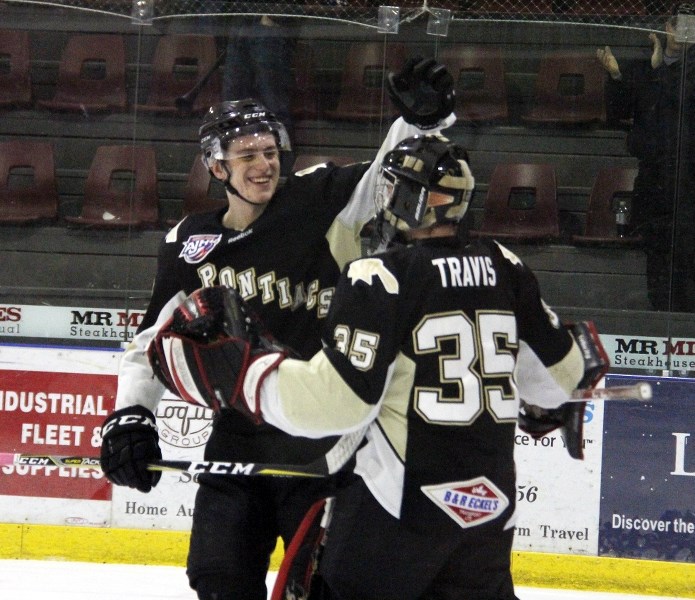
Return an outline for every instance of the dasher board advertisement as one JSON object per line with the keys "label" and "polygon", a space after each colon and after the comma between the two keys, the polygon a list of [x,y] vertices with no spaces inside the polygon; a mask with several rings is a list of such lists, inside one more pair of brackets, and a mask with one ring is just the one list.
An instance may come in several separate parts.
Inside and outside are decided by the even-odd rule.
{"label": "dasher board advertisement", "polygon": [[99,342],[105,344],[120,344],[131,340],[144,315],[144,311],[120,309],[29,305],[0,305],[0,339],[4,338],[13,339],[40,338],[62,340],[81,340]]}
{"label": "dasher board advertisement", "polygon": [[[12,345],[0,345],[0,452],[45,455],[99,457],[101,443],[100,430],[104,419],[114,408],[120,350],[85,349]],[[194,477],[186,473],[164,474],[158,486],[149,494],[111,485],[98,467],[84,468],[28,465],[23,464],[0,467],[0,510],[3,522],[60,525],[79,525],[188,530],[190,525],[196,487]],[[163,457],[170,459],[200,460],[211,429],[212,411],[183,402],[166,394],[157,408],[157,421]]]}
{"label": "dasher board advertisement", "polygon": [[517,519],[514,543],[514,550],[568,554],[596,555],[598,544],[598,515],[601,493],[601,474],[603,402],[589,402],[585,410],[583,432],[584,461],[577,460],[569,457],[563,438],[558,430],[537,440],[517,428],[515,440],[515,458],[517,465]]}
{"label": "dasher board advertisement", "polygon": [[[680,378],[641,378],[652,382],[653,398],[648,402],[606,403],[604,421],[603,467],[601,481],[602,497],[600,513],[599,555],[682,562],[695,562],[695,442],[695,380]],[[625,376],[607,376],[607,386],[633,383],[636,379]]]}
{"label": "dasher board advertisement", "polygon": [[[120,352],[57,348],[2,345],[0,349],[0,451],[12,453],[98,456],[101,443],[100,430],[104,418],[113,410],[116,388],[116,371]],[[4,522],[62,524],[109,525],[111,486],[99,468],[80,469],[71,467],[11,465],[0,468],[0,507]]]}

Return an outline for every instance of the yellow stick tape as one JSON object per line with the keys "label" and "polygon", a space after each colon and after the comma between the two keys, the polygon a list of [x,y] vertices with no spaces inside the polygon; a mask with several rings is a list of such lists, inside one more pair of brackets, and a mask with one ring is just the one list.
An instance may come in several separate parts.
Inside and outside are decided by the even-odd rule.
{"label": "yellow stick tape", "polygon": [[[0,559],[53,559],[92,562],[166,565],[184,566],[188,549],[189,532],[156,530],[135,530],[83,527],[72,527],[20,524],[0,524]],[[695,564],[544,553],[514,552],[512,556],[512,568],[515,584],[522,586],[559,588],[695,598]],[[278,570],[283,556],[282,545],[279,541],[271,559],[271,570]]]}

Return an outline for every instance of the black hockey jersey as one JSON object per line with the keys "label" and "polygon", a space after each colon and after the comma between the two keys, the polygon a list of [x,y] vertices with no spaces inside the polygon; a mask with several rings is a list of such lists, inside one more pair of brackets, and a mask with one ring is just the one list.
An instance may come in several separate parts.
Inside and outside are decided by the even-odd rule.
{"label": "black hockey jersey", "polygon": [[[309,436],[343,433],[371,423],[365,446],[358,452],[356,470],[383,507],[413,528],[443,529],[475,527],[489,522],[501,528],[511,527],[515,503],[514,435],[521,394],[530,403],[553,408],[566,400],[583,375],[583,361],[578,348],[553,311],[542,301],[535,276],[512,252],[495,242],[483,239],[464,246],[452,239],[433,239],[351,263],[341,277],[327,322],[325,348],[309,362],[285,360],[263,386],[262,403],[264,418],[293,434]],[[524,377],[517,377],[517,363],[524,364]],[[542,389],[544,398],[532,397]]]}
{"label": "black hockey jersey", "polygon": [[[339,168],[329,164],[304,175],[292,175],[276,193],[266,209],[250,227],[241,232],[225,228],[221,221],[226,209],[188,216],[167,233],[160,247],[156,279],[151,300],[138,333],[155,331],[185,297],[197,289],[215,285],[233,286],[257,311],[278,340],[294,349],[302,356],[309,357],[320,348],[320,327],[325,319],[342,265],[334,254],[331,245],[351,253],[348,258],[359,257],[359,229],[369,215],[364,209],[349,217],[339,218],[358,182],[369,167],[369,162]],[[307,440],[302,444],[271,427],[260,430],[234,411],[227,411],[217,418],[204,455],[210,460],[262,460],[293,463],[306,461],[325,452],[336,440]]]}
{"label": "black hockey jersey", "polygon": [[[222,225],[223,211],[188,216],[167,234],[161,245],[152,297],[142,323],[122,359],[119,370],[116,409],[139,404],[155,412],[165,388],[153,375],[146,354],[148,344],[186,296],[200,287],[223,284],[236,287],[258,312],[271,332],[306,358],[320,349],[320,333],[337,280],[344,265],[361,255],[360,229],[373,216],[375,182],[382,156],[404,138],[422,132],[399,117],[391,126],[374,162],[338,167],[333,165],[308,169],[289,176],[284,185],[278,189],[263,213],[244,231],[229,230]],[[210,459],[302,463],[315,455],[291,441],[285,449],[280,441],[287,436],[271,427],[259,430],[234,411],[227,411],[216,419],[212,436],[206,447],[206,457]],[[440,124],[446,128],[455,121],[453,113]],[[327,447],[328,442],[313,443],[314,448]],[[233,444],[227,435],[237,435]]]}
{"label": "black hockey jersey", "polygon": [[308,358],[320,348],[320,323],[324,320],[342,266],[330,247],[329,236],[341,234],[348,238],[344,245],[351,249],[352,259],[359,255],[359,242],[356,238],[355,223],[345,221],[343,233],[335,231],[341,226],[337,219],[370,163],[362,163],[343,168],[325,166],[303,176],[291,175],[284,186],[278,190],[266,209],[250,227],[241,232],[225,228],[221,223],[226,208],[213,212],[189,216],[170,231],[161,245],[158,271],[151,302],[140,329],[149,328],[156,320],[163,306],[180,291],[187,295],[202,287],[224,285],[235,288],[262,316],[266,326],[279,340]]}

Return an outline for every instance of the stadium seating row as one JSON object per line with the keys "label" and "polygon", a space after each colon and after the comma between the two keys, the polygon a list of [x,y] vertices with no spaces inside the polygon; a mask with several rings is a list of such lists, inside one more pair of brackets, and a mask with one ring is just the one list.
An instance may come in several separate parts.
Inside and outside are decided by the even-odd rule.
{"label": "stadium seating row", "polygon": [[[104,145],[97,148],[87,174],[79,215],[64,215],[60,217],[70,224],[101,228],[150,227],[160,225],[157,165],[155,148],[151,145]],[[16,139],[0,143],[0,223],[18,225],[56,220],[60,215],[53,145],[49,142]],[[216,190],[211,184],[211,176],[197,155],[190,168],[184,188],[180,216],[220,208],[226,203],[222,189]],[[296,171],[330,160],[339,165],[355,161],[349,156],[324,156],[304,154],[297,157],[292,169]],[[179,219],[166,219],[164,225],[173,226]]]}
{"label": "stadium seating row", "polygon": [[[384,70],[397,70],[406,60],[407,47],[404,43],[357,42],[350,44],[343,67],[337,106],[325,109],[320,106],[316,86],[314,50],[311,44],[301,41],[296,47],[293,66],[296,83],[292,101],[292,115],[298,119],[327,119],[366,122],[395,117],[396,112],[382,88]],[[125,43],[121,34],[75,34],[69,37],[61,55],[54,98],[36,101],[38,106],[52,110],[84,112],[125,111],[129,107],[126,80]],[[535,84],[533,104],[521,118],[528,124],[572,124],[605,123],[604,72],[592,53],[556,52],[541,57]],[[175,100],[186,94],[209,70],[213,73],[185,113],[200,113],[221,98],[221,75],[216,66],[217,53],[215,37],[209,35],[187,34],[172,34],[159,37],[152,63],[152,74],[146,98],[135,103],[135,109],[143,112],[174,115],[182,112]],[[504,122],[509,116],[503,51],[497,46],[453,44],[443,46],[438,57],[455,76],[457,88],[457,114],[462,122]],[[0,55],[8,57],[9,66],[0,77],[0,107],[32,107],[29,34],[25,31],[0,30]]]}
{"label": "stadium seating row", "polygon": [[[80,214],[62,216],[68,224],[98,228],[149,227],[160,225],[157,167],[154,147],[147,145],[105,145],[97,148],[86,178]],[[485,199],[481,225],[472,234],[516,241],[557,241],[560,236],[559,212],[555,171],[551,165],[510,163],[497,165],[491,176]],[[58,219],[59,203],[52,144],[28,139],[0,143],[0,224],[22,224]],[[622,206],[627,210],[636,173],[635,169],[605,168],[598,173],[589,198],[585,234],[572,238],[578,245],[595,243],[621,245],[638,243],[639,239],[623,237],[616,226],[616,218]],[[211,176],[197,157],[191,166],[183,194],[181,216],[224,206],[224,196],[211,194]],[[294,166],[295,171],[330,159],[340,165],[351,161],[349,156],[333,156],[299,155]],[[175,219],[165,222],[169,226],[175,224]]]}
{"label": "stadium seating row", "polygon": [[[551,165],[540,163],[504,163],[496,166],[492,173],[484,203],[482,221],[480,227],[471,231],[472,236],[486,236],[516,242],[557,242],[561,237],[555,168]],[[584,234],[572,236],[572,242],[578,245],[636,246],[641,242],[640,238],[627,235],[621,219],[629,213],[634,180],[637,173],[636,169],[612,167],[600,169],[595,178],[589,197]]]}
{"label": "stadium seating row", "polygon": [[[125,111],[128,107],[126,80],[125,42],[122,34],[74,34],[69,36],[60,58],[55,94],[52,99],[38,101],[37,106],[55,110],[83,112],[104,111]],[[186,93],[215,63],[217,56],[215,38],[207,35],[180,34],[162,36],[158,42],[152,64],[152,76],[148,98],[136,104],[139,111],[167,114],[177,113],[175,98]],[[32,86],[30,66],[30,39],[28,31],[0,30],[0,54],[9,64],[0,77],[0,107],[32,107]],[[217,73],[200,92],[193,106],[194,111],[204,110],[220,98],[220,79]]]}

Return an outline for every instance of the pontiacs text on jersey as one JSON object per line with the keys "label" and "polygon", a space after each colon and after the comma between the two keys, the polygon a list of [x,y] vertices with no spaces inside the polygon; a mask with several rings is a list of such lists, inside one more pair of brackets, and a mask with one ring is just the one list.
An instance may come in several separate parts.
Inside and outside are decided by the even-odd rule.
{"label": "pontiacs text on jersey", "polygon": [[246,230],[223,241],[223,234],[201,234],[189,235],[183,242],[178,258],[191,265],[198,265],[196,269],[202,288],[217,285],[225,285],[237,289],[243,298],[259,296],[263,304],[277,302],[279,308],[295,310],[304,305],[308,311],[316,310],[316,317],[322,318],[326,317],[335,287],[321,289],[319,280],[315,279],[307,283],[303,281],[293,283],[289,277],[278,278],[275,270],[258,274],[255,267],[238,270],[230,266],[219,268],[211,261],[204,262],[210,253],[221,243],[232,243],[251,234],[252,230]]}

